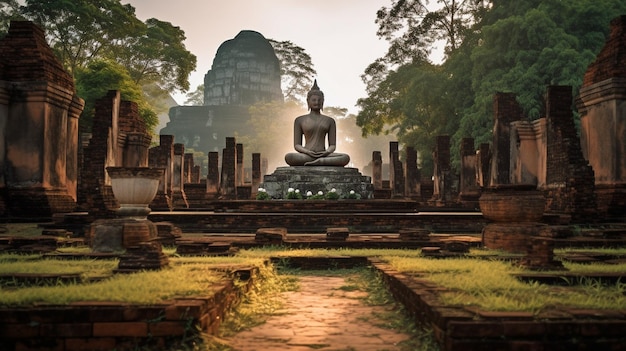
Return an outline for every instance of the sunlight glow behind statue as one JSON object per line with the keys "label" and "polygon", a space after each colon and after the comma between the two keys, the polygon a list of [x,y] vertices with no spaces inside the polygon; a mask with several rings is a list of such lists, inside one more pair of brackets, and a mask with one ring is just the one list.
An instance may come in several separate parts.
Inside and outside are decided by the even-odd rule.
{"label": "sunlight glow behind statue", "polygon": [[[307,104],[310,111],[308,114],[297,117],[294,122],[294,148],[298,153],[289,153],[285,155],[285,160],[289,166],[337,166],[342,167],[348,164],[350,160],[349,155],[341,153],[335,153],[336,145],[336,123],[334,119],[321,113],[324,102],[324,94],[319,88],[316,80],[307,95]],[[305,143],[303,147],[302,143],[303,136]],[[328,142],[328,147],[326,147],[326,139]]]}

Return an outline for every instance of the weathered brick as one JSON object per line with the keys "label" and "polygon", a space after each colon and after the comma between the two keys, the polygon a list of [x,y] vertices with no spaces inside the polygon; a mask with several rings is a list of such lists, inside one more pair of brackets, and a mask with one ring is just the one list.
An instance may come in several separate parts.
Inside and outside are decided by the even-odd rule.
{"label": "weathered brick", "polygon": [[93,333],[94,337],[114,337],[118,336],[139,337],[146,337],[148,334],[148,324],[144,322],[128,322],[120,323],[98,322],[93,324]]}
{"label": "weathered brick", "polygon": [[81,323],[77,321],[73,323],[49,323],[41,324],[40,331],[40,335],[44,337],[70,337],[74,338],[89,337],[92,335],[93,327],[91,323]]}
{"label": "weathered brick", "polygon": [[177,322],[173,321],[167,321],[152,323],[148,323],[148,330],[151,336],[180,336],[190,331],[185,328],[193,327],[189,325],[187,320],[182,320]]}
{"label": "weathered brick", "polygon": [[65,351],[107,351],[112,350],[116,348],[116,339],[110,337],[108,338],[69,338],[65,340]]}

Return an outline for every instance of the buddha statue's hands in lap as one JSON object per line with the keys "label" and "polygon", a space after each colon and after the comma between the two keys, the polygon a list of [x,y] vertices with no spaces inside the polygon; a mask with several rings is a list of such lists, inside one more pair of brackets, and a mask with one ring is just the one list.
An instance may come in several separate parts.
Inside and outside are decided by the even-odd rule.
{"label": "buddha statue's hands in lap", "polygon": [[[334,119],[328,116],[321,114],[324,102],[324,95],[315,82],[307,96],[307,103],[310,111],[309,114],[300,116],[295,119],[294,126],[294,148],[298,153],[289,153],[285,155],[285,160],[289,166],[338,166],[342,167],[348,164],[350,160],[349,154],[335,153],[336,145],[336,123]],[[304,147],[302,144],[303,135],[305,142]],[[326,139],[328,139],[328,147],[326,147]]]}

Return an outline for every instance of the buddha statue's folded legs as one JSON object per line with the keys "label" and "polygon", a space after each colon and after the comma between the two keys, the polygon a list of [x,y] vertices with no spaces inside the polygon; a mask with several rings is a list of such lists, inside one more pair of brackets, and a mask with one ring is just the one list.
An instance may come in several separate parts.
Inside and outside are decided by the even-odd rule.
{"label": "buddha statue's folded legs", "polygon": [[349,155],[340,153],[333,153],[325,157],[315,158],[305,154],[301,153],[288,153],[285,157],[286,163],[291,166],[337,166],[341,167],[345,166],[349,163],[350,159]]}

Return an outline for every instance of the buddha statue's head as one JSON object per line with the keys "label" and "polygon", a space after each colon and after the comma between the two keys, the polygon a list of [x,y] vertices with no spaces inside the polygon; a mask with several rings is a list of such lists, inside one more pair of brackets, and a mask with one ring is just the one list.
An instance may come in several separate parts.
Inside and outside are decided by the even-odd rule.
{"label": "buddha statue's head", "polygon": [[307,103],[310,110],[311,108],[311,98],[314,96],[318,96],[321,100],[321,106],[320,110],[324,109],[323,108],[324,100],[324,94],[319,88],[317,84],[317,83],[316,79],[312,87],[307,94]]}

